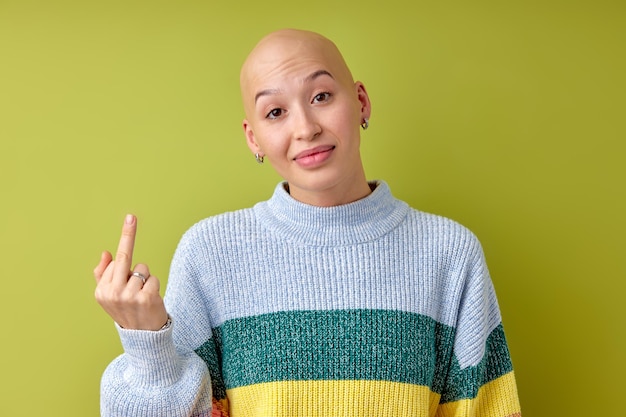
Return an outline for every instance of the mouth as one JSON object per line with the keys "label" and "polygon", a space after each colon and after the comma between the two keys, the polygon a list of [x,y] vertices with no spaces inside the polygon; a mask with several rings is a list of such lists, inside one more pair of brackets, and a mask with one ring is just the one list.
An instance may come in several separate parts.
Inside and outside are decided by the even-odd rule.
{"label": "mouth", "polygon": [[331,157],[336,146],[330,145],[322,145],[301,152],[296,155],[293,159],[295,163],[299,166],[304,169],[315,169],[320,167],[326,164],[326,163]]}
{"label": "mouth", "polygon": [[310,149],[306,150],[297,154],[293,159],[295,161],[302,159],[311,157],[316,155],[319,154],[331,151],[335,149],[335,145],[322,145],[324,146],[320,146]]}

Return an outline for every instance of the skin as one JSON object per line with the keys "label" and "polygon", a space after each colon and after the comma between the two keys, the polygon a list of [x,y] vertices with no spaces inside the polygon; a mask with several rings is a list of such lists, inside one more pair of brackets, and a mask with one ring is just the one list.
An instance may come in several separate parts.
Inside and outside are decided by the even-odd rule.
{"label": "skin", "polygon": [[103,308],[121,327],[129,329],[152,330],[159,330],[167,321],[168,316],[159,290],[160,286],[159,280],[150,274],[148,266],[144,264],[137,264],[133,270],[142,274],[147,278],[145,285],[139,277],[129,277],[137,228],[137,218],[132,215],[127,215],[123,225],[122,232],[114,261],[110,252],[106,251],[102,253],[100,261],[94,270],[94,274],[97,284],[95,294],[96,299]]}
{"label": "skin", "polygon": [[[272,166],[288,183],[291,196],[304,203],[320,206],[332,206],[349,203],[364,197],[371,192],[363,168],[360,155],[360,124],[370,117],[371,105],[364,84],[355,82],[340,52],[330,40],[311,32],[288,29],[272,33],[261,40],[249,55],[242,68],[240,79],[242,98],[246,115],[243,126],[248,145],[251,151],[267,158]],[[298,160],[297,156],[319,149],[328,150],[313,158]]]}
{"label": "skin", "polygon": [[[288,182],[290,194],[296,199],[308,204],[320,206],[331,206],[349,203],[365,197],[371,191],[366,179],[360,156],[360,124],[370,117],[371,106],[367,92],[361,82],[355,82],[341,54],[331,41],[315,33],[288,29],[271,33],[260,41],[250,54],[242,67],[240,79],[242,96],[246,117],[243,122],[243,128],[248,145],[252,153],[267,157],[275,170]],[[115,259],[109,251],[104,251],[94,273],[97,284],[94,296],[104,310],[124,329],[158,330],[167,322],[168,316],[159,289],[159,280],[150,274],[148,264],[138,264],[131,270],[137,223],[136,216],[128,215],[125,220]],[[145,285],[139,277],[131,276],[131,271],[136,271],[147,277]]]}

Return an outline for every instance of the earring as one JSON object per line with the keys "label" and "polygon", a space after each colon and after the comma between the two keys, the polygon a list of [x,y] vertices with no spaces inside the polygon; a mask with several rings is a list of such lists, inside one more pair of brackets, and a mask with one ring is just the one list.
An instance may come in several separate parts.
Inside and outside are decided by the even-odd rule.
{"label": "earring", "polygon": [[369,121],[368,118],[364,118],[364,122],[361,125],[362,129],[364,130],[368,129],[369,125]]}
{"label": "earring", "polygon": [[262,164],[264,163],[264,156],[260,155],[259,153],[255,153],[255,158],[257,162],[257,163]]}

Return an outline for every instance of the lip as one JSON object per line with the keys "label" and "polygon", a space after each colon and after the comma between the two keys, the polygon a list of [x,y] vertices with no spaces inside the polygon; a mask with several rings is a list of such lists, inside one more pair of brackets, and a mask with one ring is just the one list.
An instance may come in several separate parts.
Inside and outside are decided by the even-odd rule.
{"label": "lip", "polygon": [[321,145],[314,148],[308,149],[297,154],[293,159],[297,163],[302,167],[311,168],[319,165],[326,161],[331,155],[333,150],[335,149],[335,145]]}
{"label": "lip", "polygon": [[314,148],[303,151],[297,154],[293,159],[296,160],[314,155],[320,153],[329,151],[335,148],[335,146],[331,145],[322,145]]}

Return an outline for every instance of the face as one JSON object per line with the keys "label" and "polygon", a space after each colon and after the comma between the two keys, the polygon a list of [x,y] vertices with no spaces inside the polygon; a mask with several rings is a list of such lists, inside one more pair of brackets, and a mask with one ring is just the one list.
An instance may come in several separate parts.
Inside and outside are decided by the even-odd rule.
{"label": "face", "polygon": [[330,41],[316,34],[298,31],[280,31],[264,39],[251,54],[242,70],[241,84],[246,116],[243,126],[250,150],[267,158],[277,172],[288,182],[292,196],[302,201],[310,202],[326,195],[345,195],[367,186],[360,158],[360,124],[370,115],[370,105],[367,93],[362,83],[354,81],[338,50]]}

